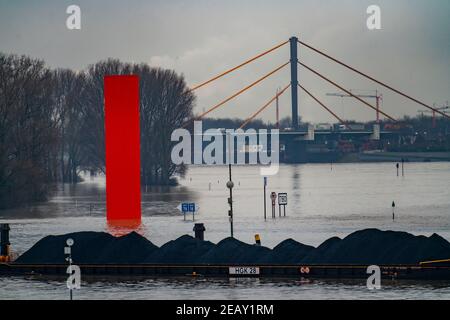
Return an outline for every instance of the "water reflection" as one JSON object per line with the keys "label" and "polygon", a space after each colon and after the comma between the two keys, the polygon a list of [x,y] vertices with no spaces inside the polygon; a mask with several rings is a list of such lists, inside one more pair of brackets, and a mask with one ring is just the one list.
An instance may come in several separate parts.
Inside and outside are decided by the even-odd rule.
{"label": "water reflection", "polygon": [[145,237],[146,235],[145,229],[146,231],[145,225],[140,221],[142,220],[136,220],[134,221],[108,221],[106,231],[107,229],[107,232],[114,236],[118,237],[123,236],[130,233],[131,232],[135,232]]}
{"label": "water reflection", "polygon": [[[75,299],[195,299],[255,299],[260,300],[275,299],[446,299],[450,298],[450,282],[395,280],[382,280],[382,290],[368,290],[364,279],[343,280],[289,279],[269,279],[247,278],[232,279],[204,278],[136,278],[131,279],[115,277],[95,278],[87,276],[83,279],[81,289],[74,292]],[[68,299],[68,293],[65,283],[65,278],[61,277],[45,278],[33,276],[34,277],[11,277],[2,279],[2,285],[5,290],[0,291],[0,299]],[[25,286],[28,290],[22,290]]]}
{"label": "water reflection", "polygon": [[[106,215],[106,195],[105,180],[104,176],[100,175],[92,179],[85,176],[85,181],[76,185],[68,184],[63,184],[54,187],[50,194],[48,201],[11,209],[4,210],[0,210],[0,219],[26,219],[68,217],[76,217],[85,216],[102,217]],[[182,201],[190,200],[197,201],[200,195],[195,191],[184,186],[151,186],[142,191],[142,216],[163,215],[174,215],[178,214],[176,207]]]}

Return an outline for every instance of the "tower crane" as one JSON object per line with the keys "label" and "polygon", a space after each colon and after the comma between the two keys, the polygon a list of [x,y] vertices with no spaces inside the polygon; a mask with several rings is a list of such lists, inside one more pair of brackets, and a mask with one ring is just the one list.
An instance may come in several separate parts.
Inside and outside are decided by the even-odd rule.
{"label": "tower crane", "polygon": [[[378,123],[380,122],[379,117],[379,110],[380,102],[382,99],[382,94],[379,94],[377,89],[376,91],[375,89],[375,94],[355,94],[353,95],[358,97],[365,98],[374,98],[376,101],[376,122]],[[343,93],[328,93],[325,95],[329,96],[348,97],[352,97],[351,95]],[[351,91],[353,90],[348,90]]]}
{"label": "tower crane", "polygon": [[281,88],[277,88],[276,93],[276,129],[279,129],[279,93],[281,90]]}
{"label": "tower crane", "polygon": [[447,101],[445,106],[444,106],[437,108],[435,102],[433,105],[434,110],[418,110],[418,112],[420,112],[423,118],[423,114],[426,113],[432,113],[432,128],[435,128],[436,126],[436,110],[438,110],[444,113],[450,113],[450,111],[444,111],[450,109],[449,102]]}

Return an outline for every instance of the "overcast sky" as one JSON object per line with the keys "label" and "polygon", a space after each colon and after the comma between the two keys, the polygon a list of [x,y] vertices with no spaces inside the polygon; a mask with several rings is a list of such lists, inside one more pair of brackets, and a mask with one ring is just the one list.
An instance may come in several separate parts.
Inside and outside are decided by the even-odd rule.
{"label": "overcast sky", "polygon": [[[428,103],[444,104],[450,97],[450,0],[409,0],[383,1],[347,0],[337,1],[297,0],[265,1],[261,0],[181,1],[136,0],[120,1],[55,0],[25,1],[0,0],[0,52],[24,54],[45,60],[48,66],[70,68],[80,70],[97,61],[111,57],[130,62],[146,62],[153,66],[171,68],[184,75],[188,84],[192,86],[269,48],[295,35],[304,41]],[[289,47],[284,47],[196,92],[198,97],[195,112],[201,112],[285,62],[289,60]],[[390,92],[385,89],[327,61],[303,47],[299,47],[300,60],[321,71],[347,88],[359,89],[362,94],[378,88],[384,95],[382,109],[396,118],[406,114],[415,115],[421,107]],[[275,94],[277,87],[283,87],[289,83],[289,68],[285,68],[261,84],[209,115],[216,117],[248,117]],[[299,81],[344,119],[369,120],[375,118],[375,112],[347,98],[328,97],[324,94],[337,91],[305,70],[299,68]],[[299,103],[299,114],[306,120],[314,122],[330,122],[334,119],[301,92]],[[80,5],[82,14],[82,30],[66,29],[66,7],[72,4]],[[366,28],[366,8],[372,4],[380,5],[382,29],[371,31]],[[290,115],[290,92],[280,98],[281,116]],[[276,111],[272,107],[259,116],[265,120],[274,121]]]}

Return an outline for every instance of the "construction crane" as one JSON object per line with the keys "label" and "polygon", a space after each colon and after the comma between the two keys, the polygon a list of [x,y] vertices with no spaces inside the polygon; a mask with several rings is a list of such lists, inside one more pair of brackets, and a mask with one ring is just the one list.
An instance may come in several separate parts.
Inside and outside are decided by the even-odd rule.
{"label": "construction crane", "polygon": [[447,101],[445,106],[439,107],[441,108],[436,108],[436,104],[434,102],[433,107],[434,110],[418,110],[418,112],[420,112],[423,118],[424,115],[422,114],[427,113],[432,113],[432,128],[435,128],[436,126],[436,110],[438,110],[442,112],[447,114],[450,113],[450,111],[443,111],[450,109],[449,102]]}
{"label": "construction crane", "polygon": [[[379,94],[377,89],[376,91],[375,89],[375,94],[354,94],[354,96],[362,98],[374,98],[376,101],[376,122],[379,123],[380,121],[379,116],[379,112],[380,102],[382,99],[382,94]],[[329,96],[348,97],[352,97],[351,95],[343,93],[328,93],[325,95]],[[353,90],[349,90],[350,92]]]}
{"label": "construction crane", "polygon": [[277,88],[276,93],[276,129],[279,129],[279,93],[281,90],[281,88]]}

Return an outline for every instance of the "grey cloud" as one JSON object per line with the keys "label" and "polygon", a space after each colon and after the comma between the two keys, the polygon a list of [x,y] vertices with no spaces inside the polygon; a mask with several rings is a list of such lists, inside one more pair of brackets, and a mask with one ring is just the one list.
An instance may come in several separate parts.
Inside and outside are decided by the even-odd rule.
{"label": "grey cloud", "polygon": [[[89,1],[85,0],[71,1],[41,0],[43,1],[0,1],[0,51],[25,54],[44,59],[50,66],[82,69],[98,60],[113,57],[126,61],[143,62],[173,69],[184,74],[188,83],[194,85],[227,68],[235,65],[267,48],[295,35],[345,61],[429,103],[442,103],[449,99],[450,62],[450,23],[448,19],[450,4],[447,0],[422,1],[418,0],[378,1],[345,0],[341,1],[235,1]],[[197,111],[201,112],[287,60],[289,49],[284,48],[198,91]],[[300,58],[320,70],[349,88],[369,90],[380,89],[384,95],[383,109],[395,116],[412,115],[421,108],[314,55],[305,48],[300,48]],[[212,116],[233,116],[245,118],[255,111],[275,93],[276,88],[289,83],[289,73],[286,69],[216,112]],[[299,80],[337,112],[347,118],[366,120],[374,118],[374,112],[346,99],[326,97],[325,92],[337,91],[300,68]],[[301,94],[300,115],[314,123],[334,120],[310,99]],[[81,31],[68,31],[65,27],[65,8],[73,2],[81,6],[83,19]],[[368,31],[365,26],[367,5],[379,4],[382,10],[382,31]],[[289,93],[281,98],[281,116],[289,115]],[[274,121],[274,111],[269,109],[260,117]]]}

